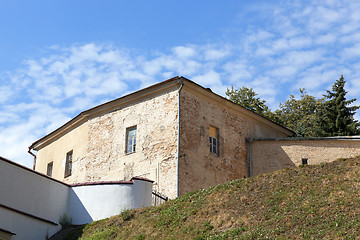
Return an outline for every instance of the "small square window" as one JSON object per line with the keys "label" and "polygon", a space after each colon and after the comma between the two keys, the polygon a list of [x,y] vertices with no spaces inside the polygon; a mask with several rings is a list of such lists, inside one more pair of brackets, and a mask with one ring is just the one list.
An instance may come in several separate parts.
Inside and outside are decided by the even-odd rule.
{"label": "small square window", "polygon": [[135,152],[136,148],[136,133],[137,127],[135,126],[126,129],[126,153],[131,153]]}
{"label": "small square window", "polygon": [[302,158],[302,165],[307,165],[308,163],[308,158]]}
{"label": "small square window", "polygon": [[210,148],[210,152],[215,153],[217,155],[219,155],[219,149],[218,132],[218,128],[217,128],[210,126],[209,129],[209,138]]}
{"label": "small square window", "polygon": [[72,163],[73,155],[73,151],[71,151],[67,153],[66,158],[65,173],[65,177],[67,177],[71,175],[72,171]]}
{"label": "small square window", "polygon": [[47,175],[50,177],[52,177],[53,166],[53,162],[49,162],[51,163],[48,163],[47,168]]}

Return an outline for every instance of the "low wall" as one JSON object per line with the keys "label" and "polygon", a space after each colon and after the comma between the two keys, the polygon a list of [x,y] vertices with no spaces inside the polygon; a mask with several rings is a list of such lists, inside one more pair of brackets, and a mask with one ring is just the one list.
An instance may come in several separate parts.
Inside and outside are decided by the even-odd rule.
{"label": "low wall", "polygon": [[141,178],[134,178],[130,181],[112,182],[105,182],[78,184],[71,186],[29,169],[6,159],[0,157],[0,234],[9,236],[14,235],[8,239],[17,240],[32,240],[45,239],[46,236],[51,236],[61,229],[59,222],[60,217],[65,214],[72,219],[72,224],[82,224],[116,215],[127,209],[138,208],[145,206],[151,206],[152,190],[152,181]]}
{"label": "low wall", "polygon": [[301,139],[262,140],[255,140],[251,142],[251,151],[252,175],[257,175],[289,167],[297,166],[302,164],[302,158],[308,158],[308,164],[318,164],[324,162],[330,162],[340,158],[354,157],[360,155],[360,138],[343,137],[345,138],[323,138]]}
{"label": "low wall", "polygon": [[68,216],[72,217],[73,224],[81,224],[88,223],[119,214],[126,209],[139,208],[146,206],[151,206],[152,186],[152,181],[138,178],[134,178],[130,181],[112,182],[103,182],[82,184],[74,185],[70,190],[69,201]]}

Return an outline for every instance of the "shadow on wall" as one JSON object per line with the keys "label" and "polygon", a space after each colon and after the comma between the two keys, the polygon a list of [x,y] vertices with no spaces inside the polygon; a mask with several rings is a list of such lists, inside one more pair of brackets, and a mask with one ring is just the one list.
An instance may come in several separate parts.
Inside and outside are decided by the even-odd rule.
{"label": "shadow on wall", "polygon": [[80,223],[81,224],[86,223],[90,223],[94,220],[93,219],[78,196],[75,192],[73,188],[70,188],[69,191],[68,205],[67,216],[72,217],[72,224],[76,224]]}
{"label": "shadow on wall", "polygon": [[252,176],[258,175],[271,172],[285,168],[295,167],[296,166],[289,156],[284,150],[280,144],[272,144],[268,142],[258,141],[253,141],[251,144],[251,154],[252,172]]}
{"label": "shadow on wall", "polygon": [[252,170],[253,175],[257,175],[289,167],[298,166],[302,164],[318,164],[326,162],[331,162],[339,158],[345,158],[354,157],[360,155],[360,137],[355,137],[343,136],[345,137],[329,138],[315,138],[299,139],[277,140],[256,140],[251,143],[251,149],[253,172]]}
{"label": "shadow on wall", "polygon": [[[6,232],[16,236],[14,239],[21,240],[31,240],[44,239],[46,235],[51,236],[61,229],[60,224],[65,223],[78,225],[102,219],[119,214],[122,210],[142,207],[151,205],[151,193],[153,181],[143,178],[135,177],[128,181],[98,182],[69,185],[54,179],[1,157],[0,158],[0,233]],[[0,239],[5,238],[0,235]]]}

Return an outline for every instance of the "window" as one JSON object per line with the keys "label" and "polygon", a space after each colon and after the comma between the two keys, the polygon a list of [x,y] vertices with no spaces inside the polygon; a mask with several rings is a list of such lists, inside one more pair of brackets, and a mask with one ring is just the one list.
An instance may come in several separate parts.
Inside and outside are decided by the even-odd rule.
{"label": "window", "polygon": [[51,163],[48,163],[47,168],[47,175],[50,177],[52,177],[53,166],[53,162],[49,162]]}
{"label": "window", "polygon": [[67,177],[71,175],[72,171],[72,165],[73,151],[71,151],[67,153],[66,158],[65,173],[65,177]]}
{"label": "window", "polygon": [[308,163],[308,158],[302,158],[302,165],[307,165]]}
{"label": "window", "polygon": [[209,129],[209,136],[210,148],[210,152],[215,153],[217,155],[219,155],[219,148],[218,133],[218,129],[214,127],[210,126]]}
{"label": "window", "polygon": [[127,130],[126,131],[126,153],[131,153],[135,152],[136,148],[136,130],[137,130],[136,126],[125,129]]}

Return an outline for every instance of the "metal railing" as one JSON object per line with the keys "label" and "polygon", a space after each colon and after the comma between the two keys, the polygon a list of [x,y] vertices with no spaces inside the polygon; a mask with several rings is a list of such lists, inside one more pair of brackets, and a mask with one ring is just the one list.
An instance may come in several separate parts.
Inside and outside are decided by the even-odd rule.
{"label": "metal railing", "polygon": [[162,194],[154,190],[152,190],[152,206],[157,206],[169,200],[169,198]]}

